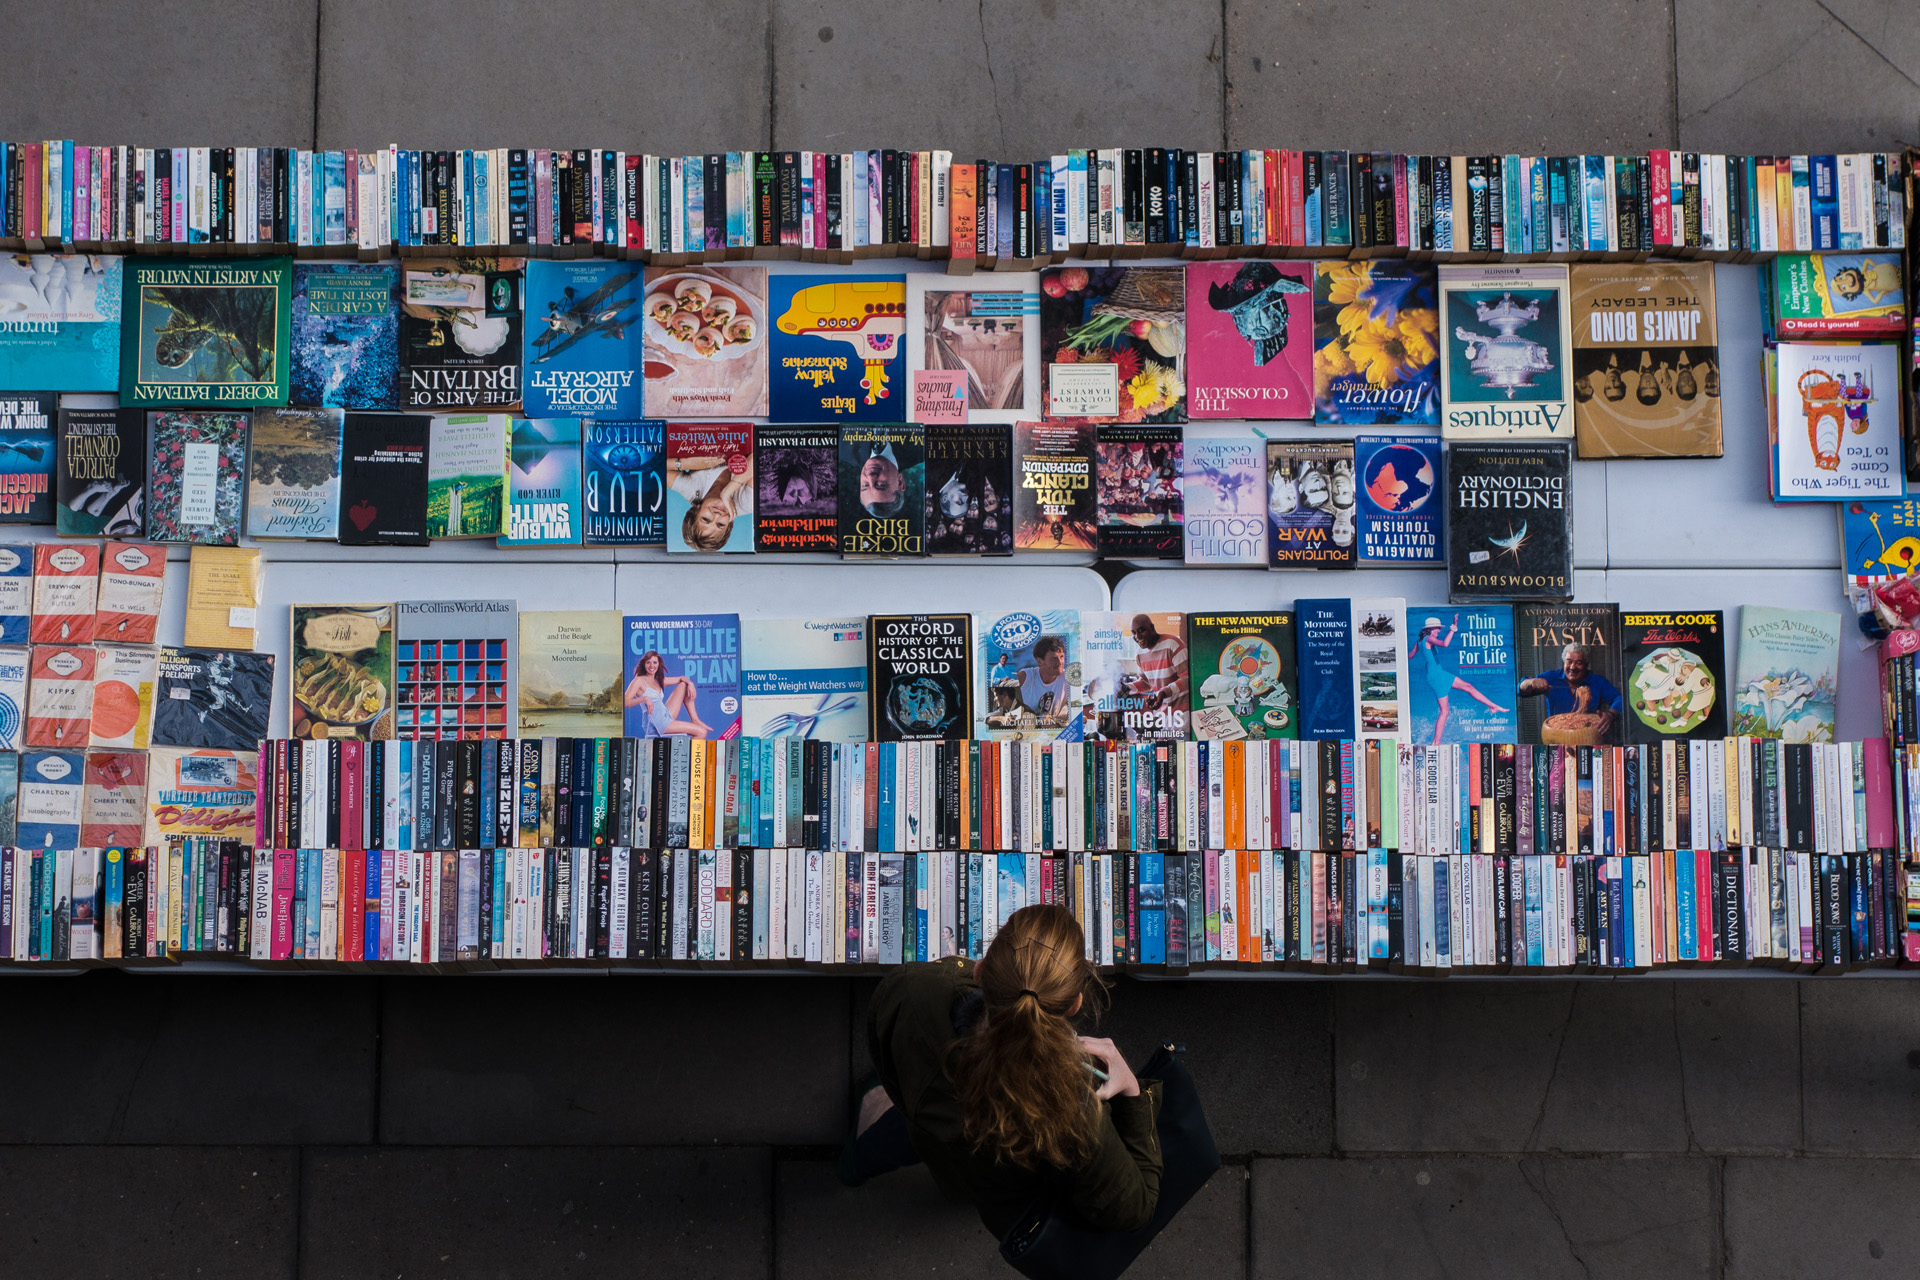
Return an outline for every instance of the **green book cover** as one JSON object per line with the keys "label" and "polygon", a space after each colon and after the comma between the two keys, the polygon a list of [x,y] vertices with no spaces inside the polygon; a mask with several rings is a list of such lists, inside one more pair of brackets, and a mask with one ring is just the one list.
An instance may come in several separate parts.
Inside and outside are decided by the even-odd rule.
{"label": "green book cover", "polygon": [[181,260],[129,261],[125,266],[126,285],[120,399],[123,406],[279,407],[288,403],[292,269],[290,258],[249,260]]}
{"label": "green book cover", "polygon": [[510,418],[505,414],[434,416],[429,433],[427,532],[429,538],[499,537],[507,532],[504,516]]}

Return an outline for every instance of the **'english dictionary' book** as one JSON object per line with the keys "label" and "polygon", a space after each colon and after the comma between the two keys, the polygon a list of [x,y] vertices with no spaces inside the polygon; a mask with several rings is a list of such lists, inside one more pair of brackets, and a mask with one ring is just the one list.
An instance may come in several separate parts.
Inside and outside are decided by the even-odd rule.
{"label": "'english dictionary' book", "polygon": [[1448,502],[1445,535],[1451,599],[1567,599],[1573,592],[1573,545],[1570,494],[1571,446],[1563,441],[1516,441],[1504,444],[1478,443],[1451,445],[1446,453]]}

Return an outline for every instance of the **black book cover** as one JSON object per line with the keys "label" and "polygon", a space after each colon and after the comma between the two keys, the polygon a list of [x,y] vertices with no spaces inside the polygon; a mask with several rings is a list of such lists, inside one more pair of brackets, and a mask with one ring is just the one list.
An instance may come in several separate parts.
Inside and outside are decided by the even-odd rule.
{"label": "black book cover", "polygon": [[1814,778],[1811,743],[1783,743],[1780,749],[1782,753],[1781,786],[1784,793],[1782,847],[1792,850],[1810,853],[1813,849],[1813,794]]}
{"label": "black book cover", "polygon": [[1144,179],[1144,201],[1143,226],[1145,242],[1149,244],[1164,244],[1170,242],[1170,194],[1167,182],[1167,149],[1150,147],[1143,151]]}
{"label": "black book cover", "polygon": [[1183,500],[1182,496],[1183,430],[1178,424],[1109,424],[1096,426],[1095,472],[1097,539],[1101,557],[1113,559],[1178,559],[1182,557]]}
{"label": "black book cover", "polygon": [[146,414],[138,408],[113,409],[61,409],[59,415],[54,522],[60,536],[138,539],[145,534]]}
{"label": "black book cover", "polygon": [[731,957],[734,962],[744,962],[753,960],[753,928],[754,906],[752,899],[754,853],[751,849],[740,848],[729,851],[723,850],[719,856],[732,858],[732,934]]}
{"label": "black book cover", "polygon": [[1573,538],[1570,496],[1571,443],[1541,440],[1537,442],[1453,443],[1447,449],[1445,538],[1451,601],[1480,599],[1551,600],[1570,598],[1573,588]]}
{"label": "black book cover", "polygon": [[835,552],[840,550],[838,531],[838,457],[841,429],[838,425],[796,426],[764,424],[754,427],[754,452],[756,476],[754,545],[757,552]]}
{"label": "black book cover", "polygon": [[882,218],[881,235],[874,238],[877,243],[899,243],[897,229],[900,223],[899,207],[902,202],[898,177],[899,152],[888,149],[881,152],[881,174],[882,186],[881,209]]}
{"label": "black book cover", "polygon": [[1034,256],[1034,215],[1032,203],[1033,171],[1031,164],[1012,165],[1013,183],[1013,257],[1018,260],[1028,260]]}
{"label": "black book cover", "polygon": [[839,549],[844,558],[917,557],[925,554],[926,510],[925,506],[926,450],[924,429],[915,423],[865,425],[843,424],[839,429],[837,493]]}
{"label": "black book cover", "polygon": [[573,741],[570,737],[555,739],[555,790],[553,847],[567,849],[573,845],[572,822],[573,813],[572,792],[575,780]]}
{"label": "black book cover", "polygon": [[777,205],[778,233],[777,243],[783,246],[797,246],[800,242],[800,217],[799,152],[790,151],[779,153],[775,162],[774,182]]}
{"label": "black book cover", "polygon": [[457,847],[464,849],[476,848],[480,845],[481,808],[484,803],[491,803],[491,798],[483,799],[479,792],[482,776],[481,751],[484,744],[477,740],[463,740],[456,744],[458,798],[457,802],[455,836]]}
{"label": "black book cover", "polygon": [[1353,247],[1357,249],[1372,248],[1375,242],[1371,171],[1371,153],[1354,151],[1349,158],[1350,178],[1348,192],[1351,210],[1351,235]]}
{"label": "black book cover", "polygon": [[531,185],[527,151],[523,149],[512,149],[508,151],[507,186],[508,197],[507,210],[508,215],[507,240],[510,245],[526,245],[529,241],[529,221]]}
{"label": "black book cover", "polygon": [[1515,611],[1520,741],[1524,743],[1570,746],[1618,745],[1622,740],[1625,710],[1621,691],[1620,630],[1618,608],[1612,604],[1520,605]]}
{"label": "black book cover", "polygon": [[1654,744],[1665,738],[1695,738],[1717,740],[1726,736],[1724,619],[1719,610],[1666,613],[1626,613],[1621,618],[1621,665],[1626,675],[1625,686],[1627,740]]}
{"label": "black book cover", "polygon": [[324,743],[324,757],[322,765],[327,791],[325,834],[325,848],[338,849],[341,843],[341,753],[339,740],[330,738]]}
{"label": "black book cover", "polygon": [[1720,948],[1718,958],[1726,964],[1744,964],[1747,960],[1747,926],[1741,850],[1729,849],[1713,854],[1721,896],[1719,930]]}
{"label": "black book cover", "polygon": [[613,890],[612,883],[612,848],[600,848],[593,853],[594,877],[593,891],[594,907],[592,942],[593,958],[610,958],[611,946]]}
{"label": "black book cover", "polygon": [[343,427],[338,541],[343,545],[428,545],[426,529],[428,500],[427,464],[430,417],[423,415],[379,415],[346,413]]}
{"label": "black book cover", "polygon": [[871,738],[875,741],[919,741],[968,738],[973,722],[971,699],[972,628],[969,614],[937,614],[933,615],[884,615],[870,617],[869,698],[872,719]]}
{"label": "black book cover", "polygon": [[895,182],[898,197],[895,204],[894,222],[895,228],[893,239],[895,243],[910,246],[916,242],[917,229],[912,222],[912,205],[914,185],[912,179],[913,152],[904,150],[895,153],[894,166],[896,171]]}
{"label": "black book cover", "polygon": [[180,647],[161,649],[156,670],[150,738],[153,746],[230,750],[253,752],[267,735],[274,683],[274,654]]}
{"label": "black book cover", "polygon": [[845,197],[842,153],[828,153],[825,158],[825,224],[827,240],[824,248],[837,251],[844,248],[844,219]]}
{"label": "black book cover", "polygon": [[[595,230],[592,215],[592,176],[590,151],[586,149],[573,150],[569,176],[569,204],[563,208],[563,216],[567,218],[570,235],[568,243],[579,245],[593,244]],[[689,246],[691,251],[699,246]]]}
{"label": "black book cover", "polygon": [[1372,206],[1371,223],[1376,244],[1382,247],[1394,247],[1397,242],[1397,221],[1394,180],[1399,164],[1399,156],[1378,152],[1371,158],[1369,174]]}
{"label": "black book cover", "polygon": [[705,250],[710,253],[724,253],[726,246],[726,230],[728,225],[726,155],[722,153],[709,153],[704,155],[702,173],[704,187],[703,224]]}
{"label": "black book cover", "polygon": [[[1013,548],[1013,429],[1011,424],[929,424],[924,428],[926,457],[925,490],[927,549],[933,555],[1010,555]],[[1178,428],[1171,429],[1176,441],[1179,437]]]}
{"label": "black book cover", "polygon": [[439,744],[434,756],[434,818],[435,848],[439,850],[456,850],[455,835],[457,816],[457,754],[452,743]]}

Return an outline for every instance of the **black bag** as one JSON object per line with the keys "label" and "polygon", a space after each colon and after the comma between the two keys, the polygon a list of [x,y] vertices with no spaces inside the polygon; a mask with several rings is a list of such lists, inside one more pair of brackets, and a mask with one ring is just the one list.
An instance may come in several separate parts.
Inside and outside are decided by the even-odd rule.
{"label": "black bag", "polygon": [[1052,1195],[1039,1198],[1003,1236],[999,1250],[1006,1261],[1029,1280],[1116,1280],[1222,1164],[1192,1078],[1175,1055],[1182,1050],[1164,1044],[1136,1074],[1140,1080],[1159,1079],[1163,1088],[1157,1128],[1164,1163],[1156,1212],[1148,1224],[1129,1233],[1096,1231],[1077,1225],[1067,1216],[1061,1200]]}

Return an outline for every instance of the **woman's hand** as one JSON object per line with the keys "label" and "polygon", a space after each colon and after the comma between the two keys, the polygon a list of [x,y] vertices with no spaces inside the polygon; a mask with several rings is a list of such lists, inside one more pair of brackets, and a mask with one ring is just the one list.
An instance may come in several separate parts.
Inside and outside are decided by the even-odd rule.
{"label": "woman's hand", "polygon": [[1088,1054],[1101,1061],[1109,1078],[1097,1089],[1097,1095],[1102,1101],[1117,1096],[1138,1096],[1140,1091],[1138,1081],[1111,1039],[1082,1036],[1078,1039]]}

